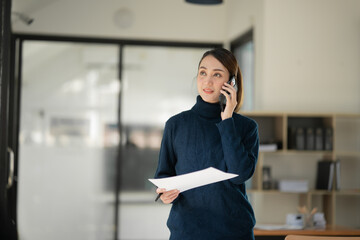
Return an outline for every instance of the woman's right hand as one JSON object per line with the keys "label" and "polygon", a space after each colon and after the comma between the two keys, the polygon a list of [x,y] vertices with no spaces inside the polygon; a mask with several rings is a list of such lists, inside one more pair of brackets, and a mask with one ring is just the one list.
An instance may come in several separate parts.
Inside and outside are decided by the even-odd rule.
{"label": "woman's right hand", "polygon": [[178,196],[180,192],[180,191],[176,189],[168,191],[165,190],[167,189],[161,188],[157,188],[156,193],[158,194],[162,193],[162,196],[161,194],[160,198],[164,204],[169,204],[173,202]]}

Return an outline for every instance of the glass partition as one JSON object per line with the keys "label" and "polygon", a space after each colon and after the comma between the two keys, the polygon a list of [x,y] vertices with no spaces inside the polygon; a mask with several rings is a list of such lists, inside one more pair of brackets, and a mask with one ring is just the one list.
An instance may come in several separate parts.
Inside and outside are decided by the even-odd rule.
{"label": "glass partition", "polygon": [[153,202],[156,196],[154,186],[147,180],[154,177],[158,159],[158,155],[165,121],[173,115],[189,109],[195,104],[197,93],[196,79],[198,63],[203,53],[209,49],[199,48],[170,47],[124,46],[123,51],[122,81],[123,85],[121,104],[121,119],[123,134],[121,165],[120,220],[120,239],[169,239],[169,233],[165,223],[171,206]]}
{"label": "glass partition", "polygon": [[[171,205],[155,203],[155,187],[147,180],[154,176],[157,165],[159,150],[165,121],[173,115],[191,108],[195,103],[197,94],[196,79],[198,63],[203,53],[209,49],[196,47],[170,47],[121,45],[121,69],[119,69],[120,44],[92,44],[65,42],[24,40],[23,45],[22,64],[21,110],[19,140],[18,218],[20,238],[32,240],[93,239],[169,239],[169,234],[166,223]],[[118,175],[120,180],[119,189],[116,189]],[[120,70],[122,74],[120,82],[118,77]]]}
{"label": "glass partition", "polygon": [[243,101],[242,110],[249,111],[253,110],[254,106],[254,99],[255,89],[254,91],[255,83],[254,68],[255,62],[254,55],[255,57],[254,47],[253,32],[253,28],[231,43],[231,49],[235,56],[237,60],[241,70],[243,77],[243,81],[244,97]]}
{"label": "glass partition", "polygon": [[114,151],[118,146],[120,138],[117,129],[118,123],[119,81],[118,77],[119,49],[118,45],[35,41],[25,41],[23,45],[22,70],[21,111],[19,141],[18,215],[19,235],[21,239],[45,240],[68,239],[86,240],[113,239],[115,215],[115,191],[114,184],[109,184],[114,178],[108,174],[109,169],[114,169],[116,161]]}

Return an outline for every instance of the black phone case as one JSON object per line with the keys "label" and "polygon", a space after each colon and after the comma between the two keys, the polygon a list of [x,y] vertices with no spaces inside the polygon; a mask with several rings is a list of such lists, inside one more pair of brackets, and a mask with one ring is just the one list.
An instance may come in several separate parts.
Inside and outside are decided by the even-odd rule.
{"label": "black phone case", "polygon": [[[227,101],[225,96],[222,94],[220,94],[219,98],[219,102],[221,109],[222,113],[223,112],[226,106],[226,101]],[[233,86],[236,90],[236,93],[238,89],[236,83],[235,76],[233,76],[227,83]],[[232,85],[232,80],[234,83],[234,85]],[[229,93],[228,91],[227,93]]]}

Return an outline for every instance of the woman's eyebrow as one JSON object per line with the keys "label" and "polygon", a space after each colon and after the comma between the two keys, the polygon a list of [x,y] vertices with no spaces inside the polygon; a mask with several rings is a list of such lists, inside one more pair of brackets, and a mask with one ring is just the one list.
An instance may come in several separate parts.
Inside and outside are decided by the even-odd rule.
{"label": "woman's eyebrow", "polygon": [[[218,71],[225,72],[224,70],[220,69],[211,69],[214,71]],[[200,66],[199,69],[201,68],[202,69],[208,69],[204,66]]]}

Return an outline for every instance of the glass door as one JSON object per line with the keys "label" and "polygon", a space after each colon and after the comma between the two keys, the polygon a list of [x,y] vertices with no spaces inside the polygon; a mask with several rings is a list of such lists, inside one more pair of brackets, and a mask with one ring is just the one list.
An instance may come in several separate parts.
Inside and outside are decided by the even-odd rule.
{"label": "glass door", "polygon": [[155,203],[155,188],[147,179],[153,178],[157,167],[158,155],[165,121],[173,115],[189,109],[195,104],[197,93],[196,79],[198,63],[206,48],[151,46],[125,46],[123,48],[122,80],[121,119],[122,127],[121,162],[121,186],[120,190],[119,239],[123,240],[138,239],[144,240],[149,239],[169,239],[169,233],[166,223],[171,205],[165,205],[159,201]]}
{"label": "glass door", "polygon": [[65,239],[88,240],[114,239],[115,210],[115,180],[114,171],[119,143],[118,118],[120,82],[118,78],[119,64],[119,46],[110,44],[92,44],[60,42],[32,41],[28,40],[23,42],[20,128],[19,133],[18,221],[19,239],[38,240],[61,240]]}
{"label": "glass door", "polygon": [[254,109],[255,90],[255,78],[254,74],[255,62],[255,58],[254,60],[255,55],[253,35],[253,31],[252,29],[231,43],[231,50],[234,54],[237,60],[243,76],[243,81],[244,95],[243,104],[241,109],[246,111],[250,111]]}
{"label": "glass door", "polygon": [[[147,179],[153,177],[157,166],[159,148],[165,123],[170,116],[191,108],[195,103],[197,94],[196,79],[198,63],[203,53],[213,46],[195,47],[138,46],[132,45],[104,44],[25,40],[22,46],[22,73],[20,123],[19,135],[18,226],[20,238],[32,240],[82,239],[86,240],[119,239],[168,239],[169,235],[166,222],[171,206],[155,202],[155,188]],[[121,82],[118,76],[121,71]]]}

